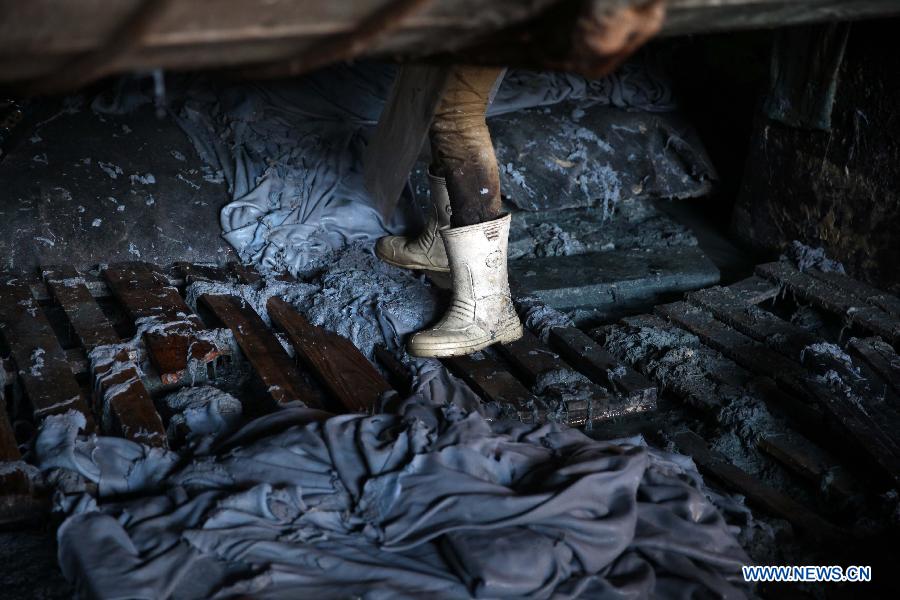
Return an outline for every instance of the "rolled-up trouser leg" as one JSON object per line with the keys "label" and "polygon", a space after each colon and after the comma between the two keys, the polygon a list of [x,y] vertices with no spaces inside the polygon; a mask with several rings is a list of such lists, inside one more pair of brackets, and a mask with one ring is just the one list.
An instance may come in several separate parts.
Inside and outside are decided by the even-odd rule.
{"label": "rolled-up trouser leg", "polygon": [[446,179],[452,212],[451,223],[452,227],[462,227],[492,220],[501,216],[501,204],[498,166],[486,122],[486,112],[491,92],[497,79],[503,72],[502,68],[459,66],[454,68],[429,130],[432,152],[432,171]]}

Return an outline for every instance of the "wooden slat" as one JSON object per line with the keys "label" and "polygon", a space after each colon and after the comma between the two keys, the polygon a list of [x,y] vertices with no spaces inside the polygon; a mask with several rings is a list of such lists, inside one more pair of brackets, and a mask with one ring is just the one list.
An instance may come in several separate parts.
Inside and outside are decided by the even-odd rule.
{"label": "wooden slat", "polygon": [[848,345],[848,349],[862,360],[897,393],[900,393],[900,357],[890,345],[877,338],[852,338]]}
{"label": "wooden slat", "polygon": [[[644,403],[636,402],[618,393],[611,394],[604,388],[590,380],[578,386],[582,390],[587,390],[589,397],[585,399],[574,399],[566,402],[569,424],[580,425],[590,421],[601,421],[655,409],[655,403]],[[516,369],[518,373],[530,385],[538,383],[541,377],[556,371],[565,370],[577,373],[575,369],[527,330],[521,339],[509,344],[497,345],[498,350]]]}
{"label": "wooden slat", "polygon": [[390,352],[384,345],[376,345],[374,349],[374,355],[376,360],[388,374],[388,381],[390,385],[404,396],[408,395],[411,391],[411,385],[412,377],[408,368]]}
{"label": "wooden slat", "polygon": [[271,297],[267,303],[267,310],[273,323],[284,331],[296,352],[298,359],[317,375],[328,391],[334,396],[345,411],[371,413],[383,393],[392,389],[377,370],[351,341],[333,332],[311,324],[287,302],[277,297]]}
{"label": "wooden slat", "polygon": [[841,316],[849,323],[858,325],[880,336],[891,344],[896,344],[900,338],[900,321],[892,317],[881,308],[866,303],[831,284],[799,271],[787,262],[774,262],[757,266],[757,274],[784,285],[799,298],[823,309]]}
{"label": "wooden slat", "polygon": [[176,261],[173,265],[176,271],[187,284],[197,281],[227,282],[235,279],[230,270],[226,267],[214,265],[206,265],[180,261]]}
{"label": "wooden slat", "polygon": [[657,395],[656,385],[630,367],[617,359],[585,333],[574,327],[554,327],[550,333],[550,344],[567,362],[594,381],[621,393],[625,399],[637,405],[655,406]]}
{"label": "wooden slat", "polygon": [[[94,380],[94,411],[100,416],[101,428],[105,433],[119,436],[152,446],[167,447],[167,440],[162,421],[154,406],[151,396],[141,380],[141,374],[128,350],[123,348],[115,351],[113,356],[95,363],[92,375]],[[43,267],[43,275],[48,287],[63,311],[85,352],[89,353],[100,346],[117,344],[118,336],[85,284],[84,278],[71,266]]]}
{"label": "wooden slat", "polygon": [[851,477],[846,469],[838,464],[836,459],[810,441],[794,432],[779,434],[767,434],[760,437],[757,442],[759,448],[789,469],[815,485],[817,489],[824,490],[843,502],[860,493],[859,484]]}
{"label": "wooden slat", "polygon": [[323,408],[323,400],[320,393],[310,387],[304,380],[302,374],[274,334],[265,324],[256,312],[241,298],[228,295],[202,295],[199,300],[204,305],[209,308],[222,323],[232,331],[244,355],[253,367],[269,394],[277,405],[287,405],[298,401],[312,408]]}
{"label": "wooden slat", "polygon": [[840,273],[834,272],[826,272],[811,268],[807,273],[813,277],[827,283],[841,292],[857,299],[861,302],[875,305],[896,319],[900,318],[900,301],[897,297]]}
{"label": "wooden slat", "polygon": [[151,322],[155,326],[143,335],[151,361],[158,372],[163,384],[176,384],[186,375],[191,361],[211,362],[219,353],[215,345],[197,336],[203,325],[199,318],[194,315],[165,275],[157,271],[150,265],[143,263],[122,263],[110,266],[103,271],[103,275],[114,295],[125,308],[131,318],[140,326],[141,322]]}
{"label": "wooden slat", "polygon": [[30,518],[43,508],[34,496],[34,490],[30,479],[23,469],[22,457],[18,448],[13,429],[9,420],[9,415],[2,387],[0,387],[0,526],[11,524]]}
{"label": "wooden slat", "polygon": [[48,288],[55,299],[62,307],[71,327],[84,349],[88,352],[97,346],[119,342],[118,336],[87,287],[84,277],[71,266],[63,265],[61,266],[42,267],[43,276]]}
{"label": "wooden slat", "polygon": [[[690,306],[683,302],[655,307],[658,313],[697,335],[704,342],[747,368],[762,374],[771,376],[781,385],[802,397],[820,404],[847,433],[853,439],[895,480],[900,481],[900,448],[890,429],[895,420],[891,419],[885,422],[878,421],[887,415],[870,396],[866,397],[833,390],[826,383],[792,361],[772,352],[759,343],[714,319],[707,311]],[[846,368],[837,361],[830,365],[814,365],[814,372],[824,374],[829,370]],[[855,378],[848,373],[844,379],[852,383]],[[807,365],[817,358],[807,355]]]}
{"label": "wooden slat", "polygon": [[150,395],[141,378],[141,374],[127,348],[112,349],[107,359],[96,358],[93,368],[95,412],[100,416],[101,426],[105,433],[118,436],[151,446],[164,447],[168,445],[165,429]]}
{"label": "wooden slat", "polygon": [[461,379],[486,402],[495,402],[506,412],[509,417],[518,419],[525,423],[543,423],[546,419],[547,409],[543,402],[531,393],[500,361],[486,353],[482,352],[474,356],[466,355],[445,358],[441,361],[452,372]]}
{"label": "wooden slat", "polygon": [[760,342],[791,359],[800,362],[804,348],[821,340],[799,327],[782,319],[767,311],[744,301],[729,288],[713,287],[687,294],[688,301],[709,311],[718,319],[746,335]]}
{"label": "wooden slat", "polygon": [[747,497],[748,501],[772,514],[785,519],[811,537],[817,539],[831,541],[846,540],[848,534],[812,511],[807,507],[786,496],[732,464],[726,457],[709,450],[704,440],[692,431],[683,431],[674,436],[675,443],[681,452],[691,456],[701,472],[716,479]]}
{"label": "wooden slat", "polygon": [[710,313],[703,309],[691,306],[683,301],[657,306],[655,312],[698,336],[701,341],[751,371],[772,377],[781,385],[793,393],[803,396],[807,393],[802,383],[808,372],[797,363],[769,349],[763,344],[758,342],[715,319]]}
{"label": "wooden slat", "polygon": [[0,289],[0,332],[9,347],[21,382],[34,411],[35,418],[39,420],[48,415],[62,413],[73,409],[83,413],[88,423],[88,427],[92,428],[93,419],[67,361],[66,356],[41,308],[31,295],[28,285],[13,278],[4,277]]}
{"label": "wooden slat", "polygon": [[743,301],[750,304],[758,304],[777,297],[780,292],[780,286],[766,279],[756,276],[753,276],[727,286],[727,289],[738,298]]}

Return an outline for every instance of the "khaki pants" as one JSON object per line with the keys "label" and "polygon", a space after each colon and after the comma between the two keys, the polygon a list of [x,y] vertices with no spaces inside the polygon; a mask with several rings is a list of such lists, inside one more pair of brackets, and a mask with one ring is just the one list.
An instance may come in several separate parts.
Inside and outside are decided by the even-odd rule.
{"label": "khaki pants", "polygon": [[432,172],[446,179],[452,211],[451,224],[454,228],[497,219],[501,214],[499,173],[493,146],[486,123],[486,112],[492,90],[503,72],[503,68],[458,66],[453,69],[431,126]]}

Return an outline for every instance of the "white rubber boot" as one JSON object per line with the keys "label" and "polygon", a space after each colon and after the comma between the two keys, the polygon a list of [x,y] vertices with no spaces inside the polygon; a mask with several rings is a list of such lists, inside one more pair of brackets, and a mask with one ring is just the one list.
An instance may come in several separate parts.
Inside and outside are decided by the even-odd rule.
{"label": "white rubber boot", "polygon": [[408,343],[408,350],[411,355],[421,357],[441,357],[471,354],[495,343],[509,343],[523,336],[523,328],[512,304],[507,272],[507,248],[510,220],[510,214],[495,220],[470,226],[444,229],[440,231],[448,255],[453,288],[453,296],[451,305],[441,320],[434,327],[414,334]]}
{"label": "white rubber boot", "polygon": [[416,238],[401,236],[388,236],[378,239],[375,248],[375,253],[381,260],[402,268],[443,272],[449,272],[450,270],[444,244],[439,234],[439,230],[450,225],[451,208],[445,179],[428,173],[433,210],[426,223],[424,231]]}

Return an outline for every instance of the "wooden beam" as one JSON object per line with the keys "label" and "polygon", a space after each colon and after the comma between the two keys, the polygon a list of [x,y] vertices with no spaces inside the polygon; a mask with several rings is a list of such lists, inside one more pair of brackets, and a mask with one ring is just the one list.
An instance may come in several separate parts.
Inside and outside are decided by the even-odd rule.
{"label": "wooden beam", "polygon": [[337,400],[345,411],[371,414],[382,394],[392,389],[377,370],[351,341],[333,332],[311,324],[287,302],[277,297],[271,297],[267,303],[267,310],[273,323],[283,330],[293,346],[300,361],[316,374],[323,384]]}
{"label": "wooden beam", "polygon": [[[298,402],[313,408],[322,408],[324,404],[322,396],[305,382],[302,374],[274,334],[251,307],[241,298],[229,295],[202,295],[199,300],[204,306],[208,307],[221,322],[232,331],[244,355],[252,366],[276,405],[283,406]],[[259,412],[259,407],[252,407],[252,412]]]}
{"label": "wooden beam", "polygon": [[140,328],[141,324],[150,326],[143,336],[152,363],[159,373],[162,383],[167,385],[177,383],[187,375],[190,363],[196,361],[207,363],[219,356],[219,350],[211,343],[198,335],[204,327],[202,322],[188,307],[175,288],[171,287],[168,277],[158,271],[151,264],[134,262],[109,265],[102,273],[116,299],[123,305],[129,316]]}
{"label": "wooden beam", "polygon": [[[198,2],[172,1],[129,53],[117,55],[109,67],[118,72],[153,69],[205,69],[283,61],[311,47],[354,31],[360,22],[386,4],[384,0],[281,2],[218,0],[215,11]],[[0,0],[0,57],[0,81],[19,81],[52,72],[78,55],[101,49],[135,10],[141,0],[67,2],[59,0]],[[451,51],[465,60],[466,48],[511,26],[533,19],[537,26],[548,26],[540,17],[548,10],[563,3],[559,0],[496,0],[473,3],[451,0],[433,0],[425,10],[401,20],[393,34],[364,48],[363,56],[422,58]],[[803,23],[868,18],[899,13],[895,0],[669,0],[662,36],[794,25]],[[616,0],[593,0],[598,12],[609,6],[622,5]]]}
{"label": "wooden beam", "polygon": [[528,388],[506,368],[504,364],[486,352],[474,355],[465,355],[441,359],[443,363],[453,373],[462,380],[485,401],[497,403],[507,416],[517,419],[527,424],[546,422],[547,408],[542,401],[532,394]]}
{"label": "wooden beam", "polygon": [[582,331],[574,327],[554,327],[550,333],[550,346],[558,351],[566,361],[595,382],[622,393],[623,398],[637,406],[655,407],[657,396],[657,387],[645,377],[606,351],[602,346]]}
{"label": "wooden beam", "polygon": [[900,393],[900,357],[892,347],[878,338],[852,338],[847,346],[849,350],[864,361],[867,365],[897,393]]}
{"label": "wooden beam", "polygon": [[70,326],[84,349],[89,352],[97,346],[117,343],[119,338],[87,287],[84,277],[72,267],[67,265],[42,267],[42,273],[47,286],[55,300],[62,307]]}
{"label": "wooden beam", "polygon": [[66,359],[66,355],[43,311],[31,295],[28,285],[14,278],[4,277],[4,283],[0,283],[0,334],[8,346],[20,380],[33,409],[36,420],[40,420],[49,415],[64,413],[70,410],[76,410],[84,415],[90,430],[93,426],[93,418]]}
{"label": "wooden beam", "polygon": [[757,266],[757,274],[783,285],[799,298],[820,308],[835,314],[851,324],[856,324],[872,332],[893,344],[900,342],[900,320],[896,319],[879,307],[870,305],[846,291],[811,275],[801,272],[787,262],[774,262]]}
{"label": "wooden beam", "polygon": [[88,353],[102,346],[112,346],[104,357],[95,357],[92,375],[94,383],[94,411],[100,416],[101,428],[105,433],[119,436],[152,446],[167,447],[167,440],[162,421],[141,378],[141,373],[128,349],[114,346],[119,342],[119,337],[86,286],[84,279],[72,266],[42,267],[43,276],[51,293],[60,306],[84,351]]}
{"label": "wooden beam", "polygon": [[751,503],[772,514],[788,521],[813,539],[832,542],[848,540],[849,534],[823,518],[808,508],[764,483],[736,466],[727,458],[709,449],[703,439],[692,431],[684,431],[674,435],[674,442],[680,451],[692,457],[699,470],[703,473],[716,479],[726,486],[743,494]]}

